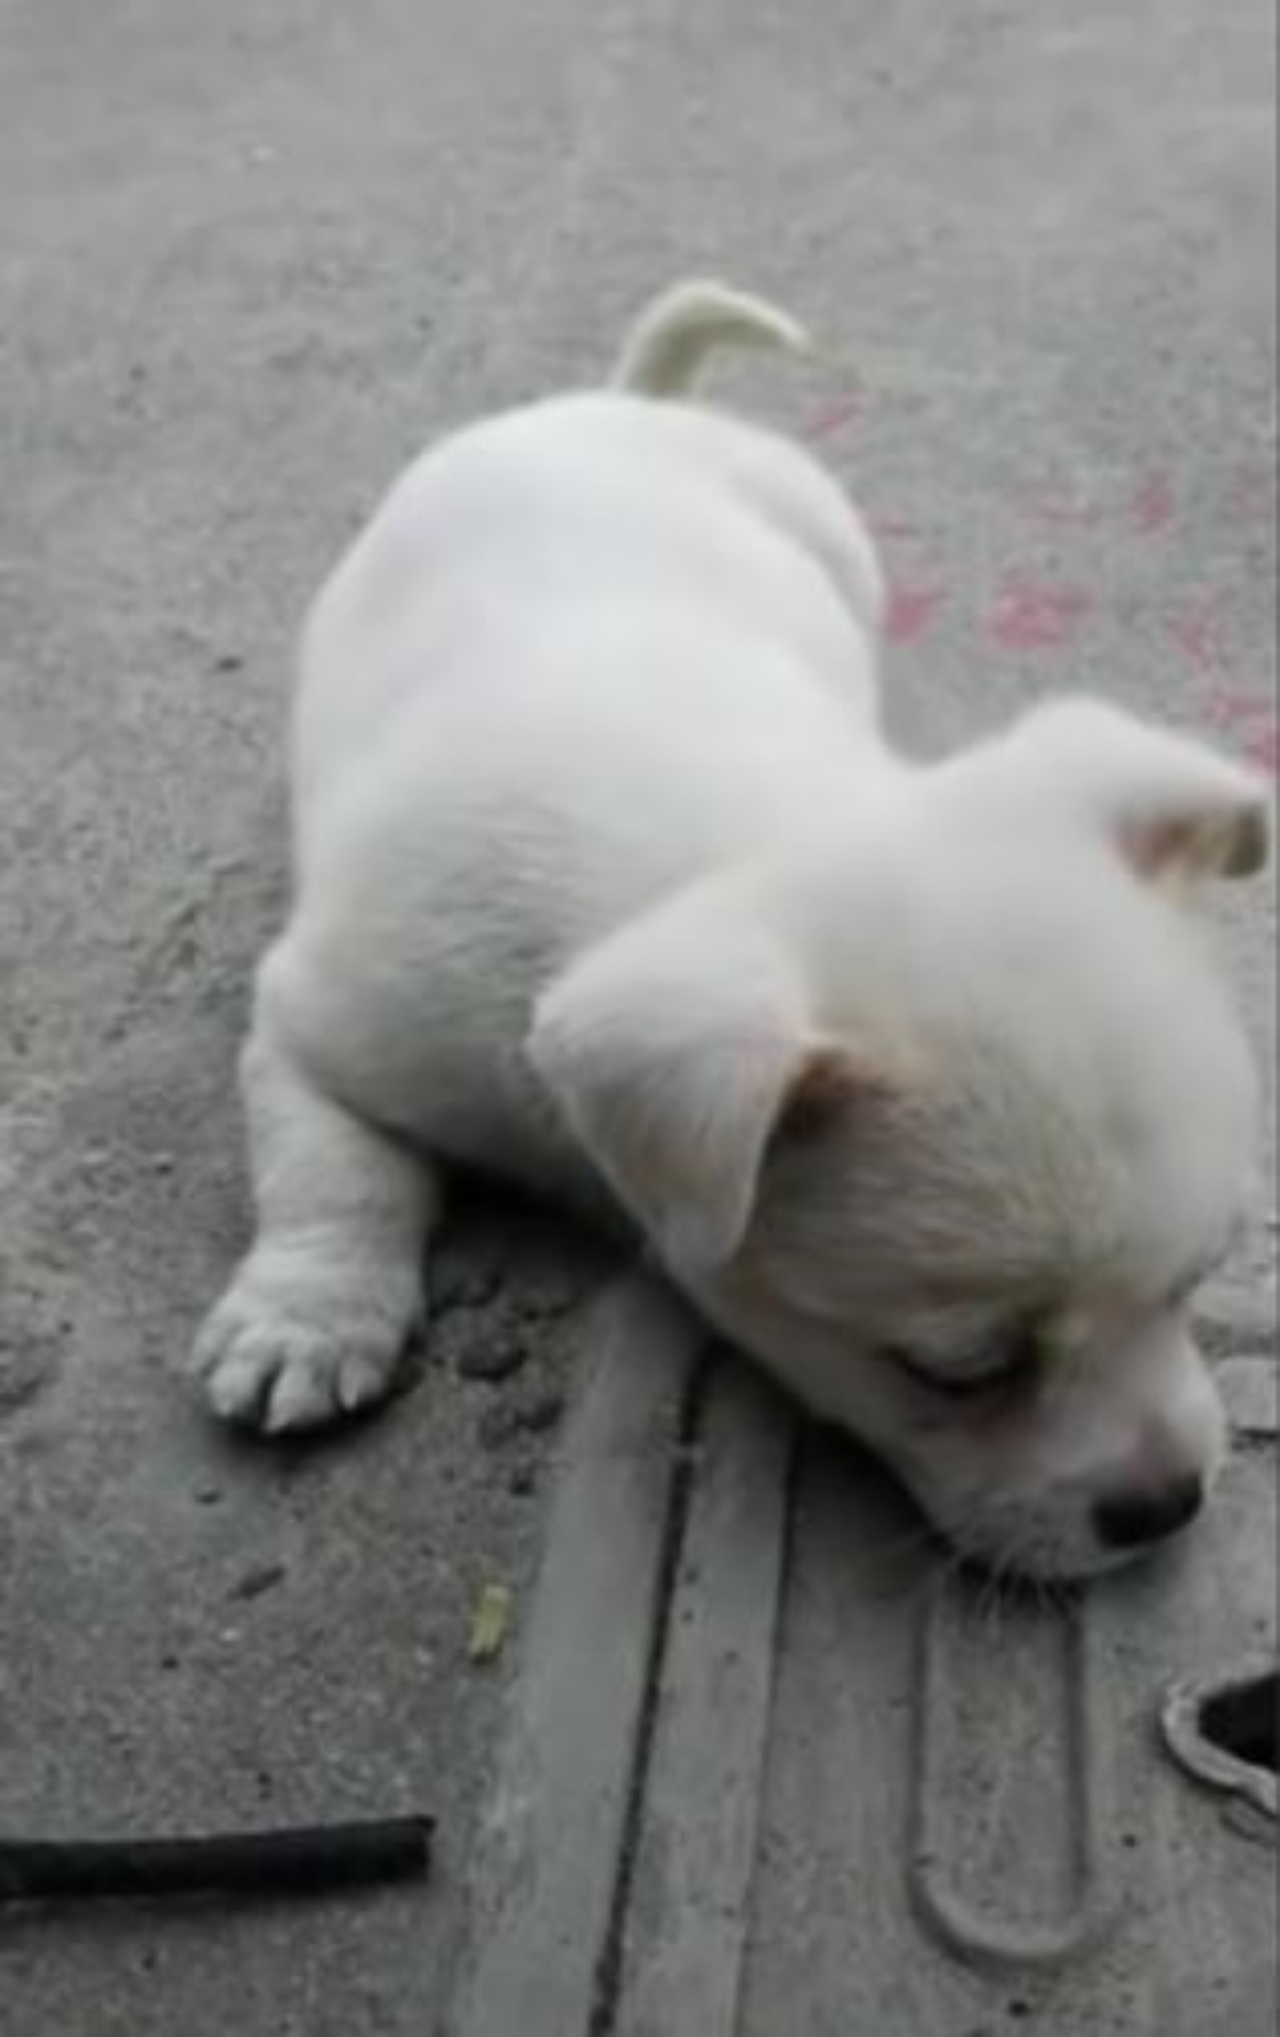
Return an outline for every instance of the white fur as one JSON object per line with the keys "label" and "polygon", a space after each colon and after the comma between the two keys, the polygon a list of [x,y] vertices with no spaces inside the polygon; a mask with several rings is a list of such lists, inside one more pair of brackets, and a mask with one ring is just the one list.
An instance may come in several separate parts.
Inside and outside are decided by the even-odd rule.
{"label": "white fur", "polygon": [[[464,430],[411,465],[322,591],[305,628],[294,737],[296,899],[287,929],[262,966],[244,1074],[260,1225],[255,1245],[200,1337],[194,1362],[219,1413],[279,1430],[324,1420],[384,1394],[419,1308],[419,1257],[436,1215],[439,1162],[482,1163],[581,1203],[622,1205],[705,1313],[823,1412],[884,1450],[960,1545],[1041,1571],[1094,1569],[1110,1559],[1089,1526],[1095,1498],[1216,1468],[1223,1420],[1172,1288],[1222,1244],[1250,1166],[1254,1100],[1248,1055],[1186,916],[1162,894],[1166,882],[1253,870],[1264,853],[1266,808],[1255,780],[1201,748],[1096,703],[1066,701],[928,771],[891,753],[877,723],[876,645],[884,595],[871,541],[841,490],[804,451],[736,418],[618,388],[546,401]],[[667,393],[721,337],[796,345],[799,331],[772,308],[704,284],[662,299],[624,346],[619,377]],[[1010,1309],[1052,1319],[1050,1376],[959,1399],[919,1379],[965,1375]]]}

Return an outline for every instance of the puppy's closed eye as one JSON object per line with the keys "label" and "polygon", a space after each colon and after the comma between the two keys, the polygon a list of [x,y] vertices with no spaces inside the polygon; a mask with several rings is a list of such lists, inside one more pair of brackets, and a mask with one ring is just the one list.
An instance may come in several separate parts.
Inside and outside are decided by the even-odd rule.
{"label": "puppy's closed eye", "polygon": [[975,1402],[1002,1397],[1013,1390],[1027,1388],[1039,1378],[1050,1352],[1050,1338],[1044,1325],[1036,1320],[1014,1324],[951,1358],[924,1353],[902,1345],[889,1345],[881,1352],[885,1360],[923,1392],[952,1402]]}

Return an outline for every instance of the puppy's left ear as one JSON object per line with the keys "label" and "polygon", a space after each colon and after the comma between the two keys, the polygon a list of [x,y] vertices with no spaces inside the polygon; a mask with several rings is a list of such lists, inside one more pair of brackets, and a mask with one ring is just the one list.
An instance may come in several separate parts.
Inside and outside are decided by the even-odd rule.
{"label": "puppy's left ear", "polygon": [[1240,879],[1257,875],[1268,863],[1272,821],[1271,789],[1259,775],[1225,758],[1197,739],[1151,725],[1100,701],[1071,697],[1032,712],[1014,732],[1014,749],[1030,762],[1040,797],[1049,805],[1067,798],[1087,821],[1108,837],[1138,876],[1176,891],[1207,878]]}
{"label": "puppy's left ear", "polygon": [[575,965],[541,1000],[526,1047],[529,1060],[554,1097],[571,1131],[675,1272],[705,1272],[724,1264],[739,1246],[751,1218],[763,1158],[774,1134],[785,1123],[805,1127],[837,1111],[859,1084],[852,1057],[814,1043],[796,979],[767,939],[683,921],[677,912],[673,921],[663,914],[624,930]]}

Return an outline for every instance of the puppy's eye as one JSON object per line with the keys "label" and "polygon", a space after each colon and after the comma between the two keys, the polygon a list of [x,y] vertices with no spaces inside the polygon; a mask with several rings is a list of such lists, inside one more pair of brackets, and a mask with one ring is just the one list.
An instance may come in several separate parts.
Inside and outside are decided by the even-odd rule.
{"label": "puppy's eye", "polygon": [[887,1347],[884,1357],[923,1390],[938,1398],[959,1401],[975,1401],[996,1396],[1031,1379],[1038,1372],[1046,1354],[1048,1339],[1043,1327],[1025,1324],[950,1363],[897,1346]]}

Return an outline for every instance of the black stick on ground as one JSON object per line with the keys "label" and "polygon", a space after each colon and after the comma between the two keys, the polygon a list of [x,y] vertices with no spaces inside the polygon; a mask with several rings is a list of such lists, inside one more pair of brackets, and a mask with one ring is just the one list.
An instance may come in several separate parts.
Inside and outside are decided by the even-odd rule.
{"label": "black stick on ground", "polygon": [[279,1896],[317,1894],[333,1889],[419,1877],[428,1871],[432,1820],[423,1816],[278,1831],[153,1840],[80,1842],[0,1840],[0,1903],[98,1898],[157,1897],[204,1894]]}

